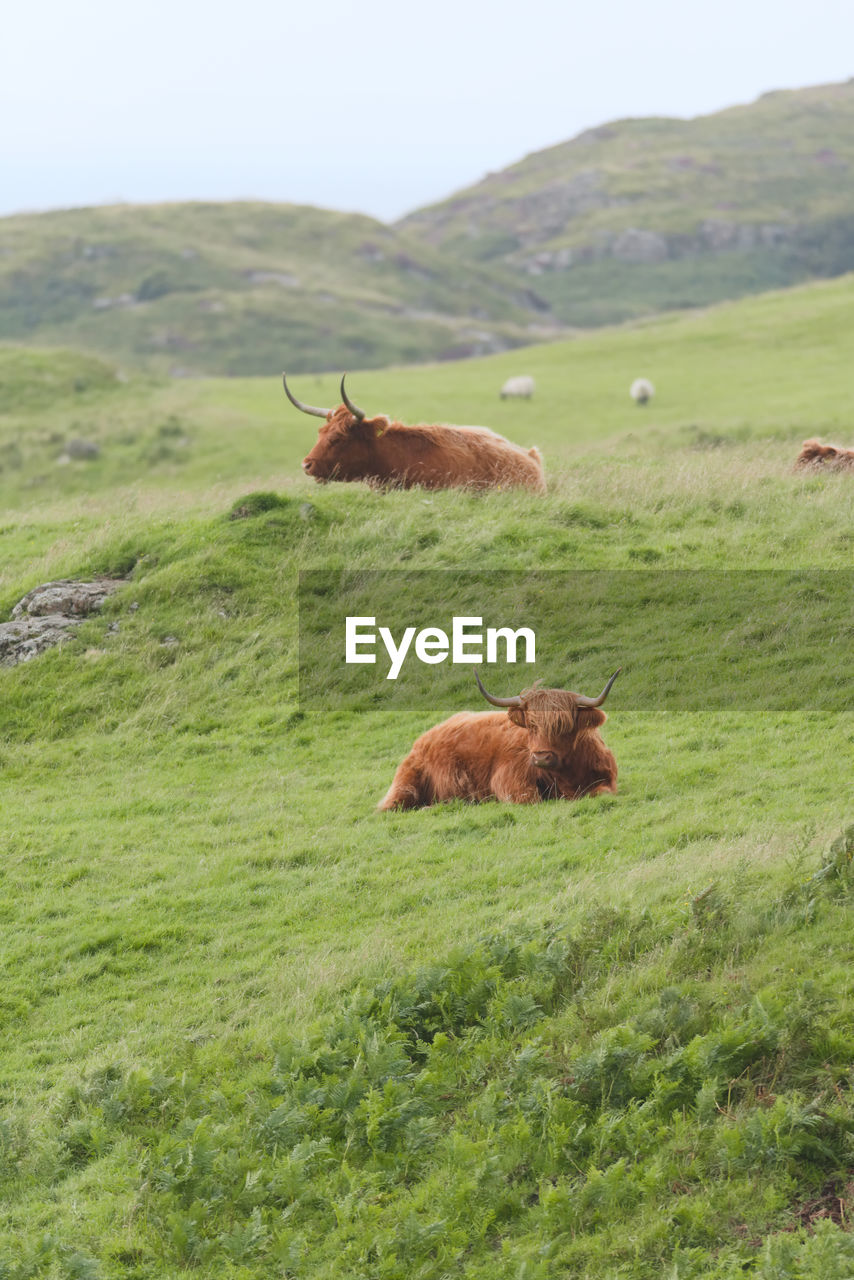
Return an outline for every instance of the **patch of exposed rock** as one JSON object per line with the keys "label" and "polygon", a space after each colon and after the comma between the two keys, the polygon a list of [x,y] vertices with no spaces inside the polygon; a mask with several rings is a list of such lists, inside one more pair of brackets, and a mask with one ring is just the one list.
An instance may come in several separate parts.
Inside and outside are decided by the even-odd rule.
{"label": "patch of exposed rock", "polygon": [[629,227],[617,236],[611,247],[612,256],[621,261],[632,263],[654,263],[666,261],[668,255],[668,244],[665,237],[655,232],[639,228]]}
{"label": "patch of exposed rock", "polygon": [[90,582],[58,580],[38,586],[25,595],[13,608],[11,621],[0,624],[0,666],[12,666],[28,661],[47,649],[62,642],[82,619],[101,608],[104,602],[122,583],[121,579],[101,578]]}
{"label": "patch of exposed rock", "polygon": [[96,443],[82,439],[76,438],[68,441],[63,452],[57,457],[57,463],[61,465],[76,460],[90,461],[100,457],[100,448]]}

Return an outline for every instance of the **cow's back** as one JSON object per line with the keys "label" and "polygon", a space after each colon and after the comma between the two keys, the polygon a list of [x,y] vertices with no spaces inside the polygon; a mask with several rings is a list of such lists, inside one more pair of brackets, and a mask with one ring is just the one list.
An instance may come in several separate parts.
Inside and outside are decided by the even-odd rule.
{"label": "cow's back", "polygon": [[497,765],[515,762],[524,773],[528,770],[527,740],[524,731],[511,723],[505,712],[474,712],[464,711],[456,714],[425,732],[414,742],[409,758],[425,778],[429,778],[435,799],[441,801],[458,797],[485,799],[492,793],[492,778]]}
{"label": "cow's back", "polygon": [[536,449],[526,451],[489,428],[477,426],[438,425],[434,426],[399,427],[384,437],[384,448],[390,456],[390,468],[406,487],[417,484],[433,488],[450,487],[494,488],[523,487],[539,493],[545,492],[545,482],[540,454]]}

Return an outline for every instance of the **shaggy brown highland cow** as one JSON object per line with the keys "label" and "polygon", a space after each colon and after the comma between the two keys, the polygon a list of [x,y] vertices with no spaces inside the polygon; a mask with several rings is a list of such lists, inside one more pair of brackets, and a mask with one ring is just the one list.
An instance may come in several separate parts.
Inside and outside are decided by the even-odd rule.
{"label": "shaggy brown highland cow", "polygon": [[815,468],[823,467],[835,470],[854,469],[854,449],[848,449],[833,445],[823,445],[816,439],[809,439],[804,442],[800,453],[795,463],[795,467],[800,468],[810,467]]}
{"label": "shaggy brown highland cow", "polygon": [[475,670],[477,683],[486,700],[507,712],[461,712],[421,735],[397,770],[388,793],[377,807],[381,810],[418,808],[457,798],[478,802],[492,798],[511,803],[534,803],[551,799],[573,799],[616,791],[616,760],[598,733],[607,716],[600,708],[620,670],[616,671],[597,698],[588,698],[570,691],[533,687],[512,698],[496,698],[486,692]]}
{"label": "shaggy brown highland cow", "polygon": [[283,385],[288,398],[300,411],[325,419],[317,443],[302,462],[304,472],[319,482],[363,480],[378,486],[409,488],[417,484],[430,489],[450,487],[491,488],[524,487],[539,494],[546,492],[541,455],[537,449],[524,450],[487,428],[471,426],[430,425],[406,426],[383,415],[370,418],[348,399],[342,378],[341,386],[342,404],[332,411],[303,404],[291,394],[283,373]]}

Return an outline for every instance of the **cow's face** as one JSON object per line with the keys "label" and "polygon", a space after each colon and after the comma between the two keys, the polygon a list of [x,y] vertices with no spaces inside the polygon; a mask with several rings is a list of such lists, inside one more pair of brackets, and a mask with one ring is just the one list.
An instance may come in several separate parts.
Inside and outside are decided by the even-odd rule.
{"label": "cow's face", "polygon": [[485,691],[476,667],[474,673],[481,694],[493,705],[506,708],[510,721],[524,730],[527,736],[531,766],[549,772],[558,772],[567,766],[577,747],[579,736],[605,723],[606,715],[600,709],[622,668],[614,672],[597,698],[591,698],[566,690],[538,688],[537,684],[514,697],[499,698]]}
{"label": "cow's face", "polygon": [[302,462],[304,472],[319,482],[324,483],[330,480],[349,480],[361,478],[371,473],[373,442],[385,424],[385,420],[359,420],[343,404],[328,413],[325,424],[320,427],[318,441]]}
{"label": "cow's face", "polygon": [[546,772],[557,772],[567,766],[576,749],[578,735],[602,725],[608,717],[600,708],[579,705],[578,695],[568,691],[548,689],[533,689],[520,694],[520,706],[508,709],[508,716],[512,722],[527,731],[531,765]]}

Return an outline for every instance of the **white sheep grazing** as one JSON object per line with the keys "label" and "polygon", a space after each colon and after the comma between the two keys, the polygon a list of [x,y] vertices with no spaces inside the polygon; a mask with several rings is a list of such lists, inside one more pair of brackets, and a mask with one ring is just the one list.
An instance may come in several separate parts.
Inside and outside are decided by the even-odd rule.
{"label": "white sheep grazing", "polygon": [[638,405],[644,405],[652,398],[655,393],[655,389],[652,383],[646,378],[637,378],[632,383],[630,389],[630,396]]}
{"label": "white sheep grazing", "polygon": [[500,399],[511,397],[529,399],[534,395],[535,383],[533,377],[526,375],[512,376],[505,382],[500,392]]}

